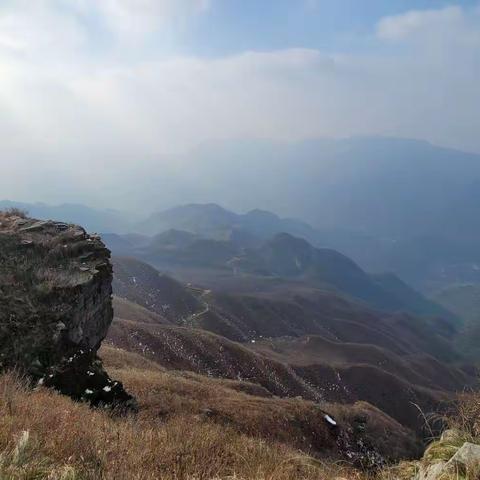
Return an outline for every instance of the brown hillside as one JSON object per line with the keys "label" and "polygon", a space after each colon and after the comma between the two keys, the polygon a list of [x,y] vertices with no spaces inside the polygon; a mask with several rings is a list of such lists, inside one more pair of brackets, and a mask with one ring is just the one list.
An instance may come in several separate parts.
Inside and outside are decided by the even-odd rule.
{"label": "brown hillside", "polygon": [[184,328],[159,325],[143,324],[133,321],[115,319],[107,339],[108,343],[129,351],[138,353],[168,369],[185,370],[213,377],[237,380],[248,383],[244,390],[249,391],[252,383],[261,386],[272,395],[283,397],[300,397],[311,400],[350,403],[360,400],[365,400],[385,411],[393,418],[422,434],[424,422],[413,402],[428,412],[438,409],[440,404],[450,398],[447,393],[417,385],[374,366],[366,364],[333,366],[327,364],[291,365],[284,361],[276,360],[255,352],[244,346],[208,332]]}
{"label": "brown hillside", "polygon": [[124,298],[113,296],[113,306],[116,317],[125,319],[134,318],[139,322],[143,323],[160,324],[171,324],[171,322],[163,315],[158,314]]}
{"label": "brown hillside", "polygon": [[[333,457],[342,458],[348,451],[355,456],[360,455],[362,450],[357,441],[361,440],[372,449],[388,459],[415,456],[419,453],[418,446],[411,432],[372,406],[362,402],[351,405],[318,404],[297,398],[293,399],[270,398],[254,396],[237,390],[238,382],[211,378],[191,373],[160,370],[154,363],[149,369],[141,356],[110,347],[103,347],[101,355],[109,371],[117,375],[136,396],[140,407],[139,420],[148,420],[161,417],[165,422],[179,415],[192,417],[195,421],[212,422],[252,436],[286,444],[320,458]],[[338,421],[340,430],[332,429],[325,420],[325,411]],[[395,452],[392,458],[389,452]]]}
{"label": "brown hillside", "polygon": [[256,354],[244,346],[208,332],[178,327],[144,324],[133,321],[115,319],[106,341],[110,344],[128,351],[139,353],[168,369],[186,370],[214,377],[233,379],[257,384],[265,388],[270,394],[285,397],[301,396],[313,400],[321,400],[321,395],[317,390],[305,382],[289,367],[282,363]]}
{"label": "brown hillside", "polygon": [[250,348],[267,356],[296,366],[306,366],[314,364],[324,364],[338,367],[349,365],[369,364],[406,380],[411,383],[437,389],[452,391],[459,391],[472,380],[466,373],[459,369],[445,364],[426,354],[416,355],[398,355],[384,348],[373,345],[331,341],[319,336],[306,336],[298,339],[280,339],[259,341],[251,344]]}
{"label": "brown hillside", "polygon": [[155,269],[146,264],[130,258],[114,258],[112,262],[114,271],[113,289],[116,296],[127,299],[156,313],[174,323],[178,324],[191,315],[201,309],[201,305],[196,298],[179,283],[169,277],[162,275]]}
{"label": "brown hillside", "polygon": [[183,285],[158,272],[152,267],[137,260],[118,257],[114,259],[115,277],[113,287],[116,295],[125,298],[167,318],[177,325],[197,327],[240,342],[248,342],[262,338],[290,336],[319,335],[327,339],[340,342],[373,344],[401,355],[428,353],[442,360],[456,359],[457,355],[450,341],[452,333],[441,321],[403,314],[388,314],[377,312],[363,305],[328,291],[309,288],[294,289],[290,291],[283,288],[255,295],[243,295],[227,294]]}
{"label": "brown hillside", "polygon": [[[438,329],[434,320],[401,314],[391,315],[377,312],[330,292],[314,291],[277,294],[239,295],[223,294],[183,285],[159,274],[151,267],[135,260],[116,259],[117,264],[127,263],[128,269],[117,269],[124,295],[132,301],[140,297],[141,304],[154,311],[149,302],[159,288],[164,302],[184,308],[177,313],[173,307],[169,312],[177,326],[142,321],[132,308],[114,321],[108,339],[111,344],[142,355],[169,369],[186,370],[213,377],[224,378],[255,384],[271,394],[283,397],[301,396],[309,400],[348,403],[365,400],[385,411],[393,418],[422,434],[424,421],[415,404],[428,413],[438,409],[456,391],[473,382],[473,377],[463,369],[456,369],[439,359],[455,358],[455,353],[449,342],[450,325],[438,321]],[[175,287],[161,291],[161,282],[167,282]],[[185,299],[189,299],[190,314],[185,316]]]}

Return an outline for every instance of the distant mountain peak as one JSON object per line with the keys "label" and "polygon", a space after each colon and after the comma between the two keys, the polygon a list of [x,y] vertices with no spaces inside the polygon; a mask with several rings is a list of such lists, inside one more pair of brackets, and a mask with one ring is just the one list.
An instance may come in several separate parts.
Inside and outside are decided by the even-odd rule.
{"label": "distant mountain peak", "polygon": [[261,209],[254,209],[249,211],[243,216],[249,217],[253,217],[261,219],[277,220],[281,220],[279,216],[269,211]]}
{"label": "distant mountain peak", "polygon": [[164,212],[173,211],[190,210],[203,211],[207,211],[215,213],[223,213],[232,214],[234,213],[228,210],[216,203],[191,203],[177,206],[170,209],[165,210]]}
{"label": "distant mountain peak", "polygon": [[302,238],[296,237],[286,232],[280,232],[274,236],[269,240],[265,243],[268,247],[273,245],[282,247],[287,247],[304,250],[308,250],[312,249],[311,244]]}

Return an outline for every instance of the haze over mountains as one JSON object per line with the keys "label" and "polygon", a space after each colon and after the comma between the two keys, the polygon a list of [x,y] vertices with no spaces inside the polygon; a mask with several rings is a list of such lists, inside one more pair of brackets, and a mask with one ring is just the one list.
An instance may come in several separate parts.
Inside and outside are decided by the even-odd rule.
{"label": "haze over mountains", "polygon": [[109,341],[118,347],[141,354],[165,367],[250,382],[263,388],[257,395],[299,396],[316,401],[354,402],[365,399],[420,435],[423,425],[413,404],[419,404],[426,409],[433,409],[449,398],[452,392],[474,381],[470,369],[461,367],[461,358],[451,342],[457,331],[453,325],[438,318],[425,318],[402,314],[380,313],[331,291],[311,289],[292,290],[288,284],[285,290],[262,292],[223,292],[219,290],[206,290],[174,281],[143,262],[129,258],[116,257],[114,261],[115,279],[114,283],[116,320],[109,335]]}
{"label": "haze over mountains", "polygon": [[[424,142],[390,138],[356,138],[344,140],[316,140],[291,144],[260,141],[211,143],[196,150],[188,161],[180,159],[174,170],[164,167],[160,170],[152,164],[149,171],[139,171],[130,178],[129,198],[132,208],[142,199],[142,213],[135,216],[114,211],[93,211],[77,205],[65,205],[52,209],[44,205],[24,206],[39,218],[50,217],[78,222],[95,231],[122,233],[133,232],[154,235],[169,229],[185,230],[209,237],[219,237],[226,226],[235,228],[235,234],[253,234],[257,237],[263,237],[284,231],[306,239],[314,245],[333,248],[350,257],[370,272],[394,271],[404,280],[425,291],[434,292],[454,281],[480,281],[480,256],[476,242],[480,229],[479,219],[480,191],[480,156],[437,147]],[[211,206],[189,211],[156,213],[163,210],[162,205],[183,204],[191,201],[209,203],[213,201],[242,211],[253,210],[243,218]],[[260,208],[303,220],[279,220]],[[135,199],[136,182],[143,186]],[[140,182],[140,176],[151,178],[148,182]]]}
{"label": "haze over mountains", "polygon": [[[305,154],[298,157],[303,178],[286,157],[279,157],[277,182],[285,174],[285,185],[271,185],[266,171],[254,170],[244,177],[237,171],[237,186],[248,191],[248,181],[263,179],[264,191],[286,188],[284,201],[310,197],[311,206],[304,205],[305,219],[314,214],[324,220],[310,223],[298,218],[281,216],[259,207],[240,214],[213,203],[189,203],[136,215],[72,204],[56,206],[0,201],[0,209],[22,208],[39,217],[82,223],[89,231],[97,231],[113,254],[115,319],[105,341],[124,359],[133,354],[159,369],[235,382],[234,390],[257,399],[294,398],[316,404],[329,402],[349,410],[360,401],[379,409],[366,423],[384,418],[396,422],[412,445],[425,438],[424,421],[417,411],[442,412],[460,390],[477,386],[475,365],[479,360],[478,283],[480,279],[475,197],[479,170],[472,155],[460,154],[463,173],[454,175],[448,167],[444,149],[436,161],[437,149],[422,143],[393,140],[353,140],[349,142],[321,142],[320,153],[331,158],[320,167]],[[221,182],[222,169],[211,156],[212,177]],[[459,213],[454,219],[441,202],[458,205]],[[391,164],[386,160],[390,151],[394,152]],[[408,151],[423,155],[409,157]],[[358,155],[358,163],[349,155]]]}

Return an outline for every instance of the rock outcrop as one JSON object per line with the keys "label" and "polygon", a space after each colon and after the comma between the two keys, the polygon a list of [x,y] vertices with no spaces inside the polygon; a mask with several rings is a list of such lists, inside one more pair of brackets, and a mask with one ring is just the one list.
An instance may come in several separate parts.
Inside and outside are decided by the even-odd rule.
{"label": "rock outcrop", "polygon": [[453,429],[454,430],[446,430],[438,440],[431,443],[425,452],[422,459],[418,461],[401,463],[395,470],[395,476],[385,478],[396,478],[399,480],[443,480],[476,479],[480,478],[480,445],[468,441],[469,435]]}
{"label": "rock outcrop", "polygon": [[0,369],[16,369],[33,381],[54,388],[75,399],[88,401],[93,404],[112,404],[129,408],[134,406],[134,399],[125,392],[122,385],[109,379],[96,355],[113,319],[112,299],[112,267],[110,261],[110,253],[98,237],[88,235],[83,228],[73,225],[50,221],[40,221],[27,218],[19,212],[0,213]]}

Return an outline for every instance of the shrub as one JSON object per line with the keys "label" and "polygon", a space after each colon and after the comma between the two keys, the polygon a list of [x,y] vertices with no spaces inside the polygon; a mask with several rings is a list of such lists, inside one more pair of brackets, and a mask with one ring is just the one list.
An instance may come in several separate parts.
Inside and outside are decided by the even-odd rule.
{"label": "shrub", "polygon": [[448,418],[448,423],[451,428],[455,428],[471,438],[472,441],[480,442],[480,393],[476,392],[464,393],[459,396],[455,413]]}

